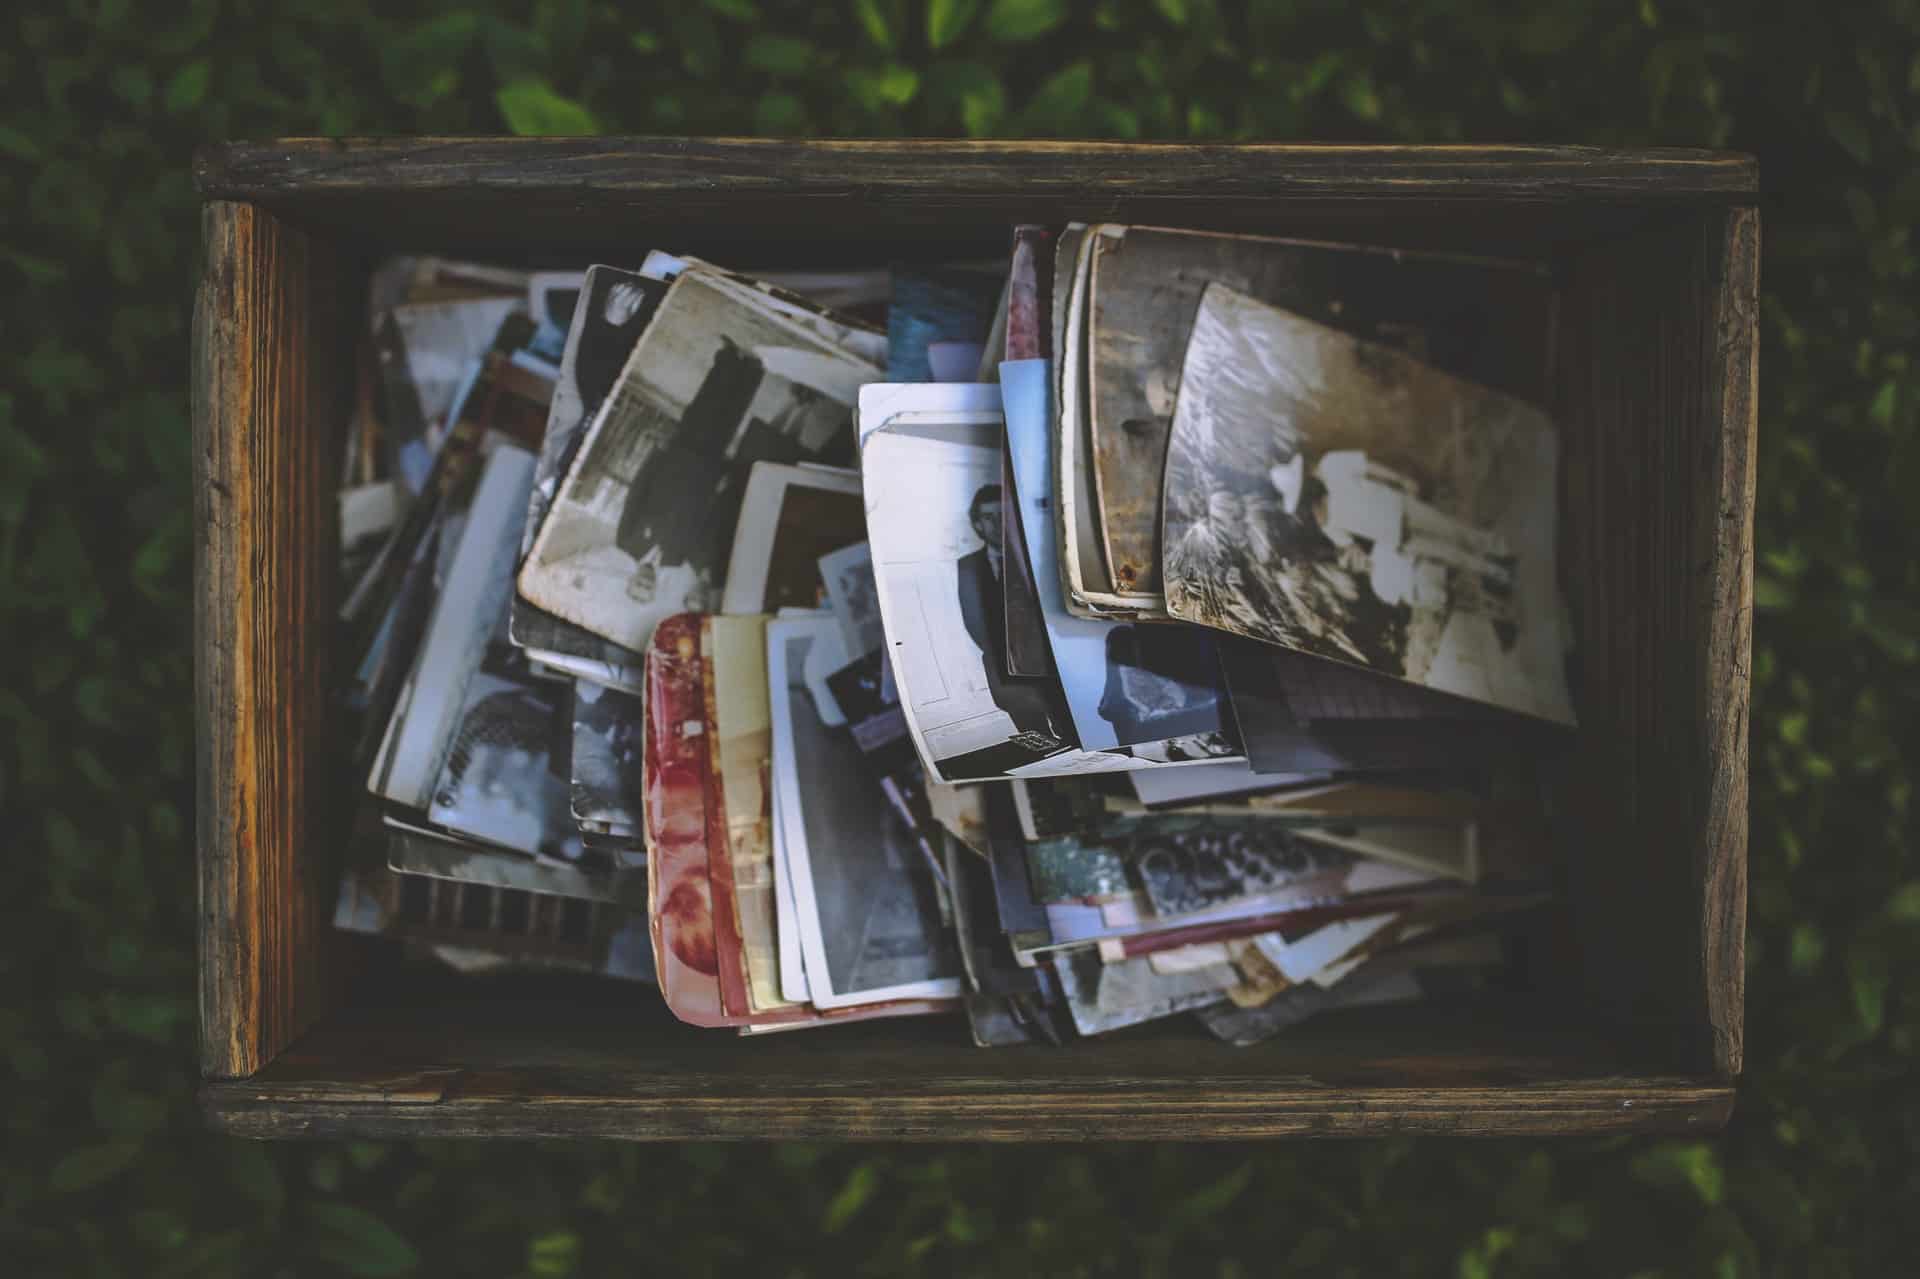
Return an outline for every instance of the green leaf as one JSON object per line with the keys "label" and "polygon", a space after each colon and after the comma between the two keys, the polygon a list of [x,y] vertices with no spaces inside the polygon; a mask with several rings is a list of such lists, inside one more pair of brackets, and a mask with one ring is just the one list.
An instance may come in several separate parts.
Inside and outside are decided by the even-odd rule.
{"label": "green leaf", "polygon": [[38,161],[42,154],[39,144],[30,135],[0,122],[0,152],[17,159],[30,162]]}
{"label": "green leaf", "polygon": [[790,93],[770,91],[760,97],[755,107],[754,126],[758,133],[780,136],[790,136],[808,132],[810,127],[809,115],[802,100]]}
{"label": "green leaf", "polygon": [[939,50],[960,37],[972,22],[978,10],[980,0],[929,0],[926,23],[928,42],[932,49]]}
{"label": "green leaf", "polygon": [[[897,34],[900,24],[896,4],[886,0],[854,0],[853,6],[854,14],[862,29],[873,43],[883,50],[891,52],[897,44]],[[889,17],[889,9],[894,11],[893,17]]]}
{"label": "green leaf", "polygon": [[567,1231],[557,1231],[534,1238],[529,1245],[529,1268],[532,1274],[543,1279],[554,1279],[574,1273],[579,1263],[583,1243],[578,1235]]}
{"label": "green leaf", "polygon": [[1093,78],[1091,64],[1082,60],[1057,73],[1042,84],[1028,104],[1022,116],[1022,122],[1027,131],[1039,133],[1068,133],[1074,128],[1091,97]]}
{"label": "green leaf", "polygon": [[383,1221],[363,1209],[341,1202],[318,1202],[307,1205],[304,1215],[310,1227],[311,1248],[315,1255],[330,1261],[351,1274],[375,1278],[403,1274],[415,1268],[419,1259],[411,1245]]}
{"label": "green leaf", "polygon": [[133,1214],[129,1223],[136,1240],[151,1251],[169,1251],[185,1244],[192,1235],[187,1223],[176,1214],[162,1209],[143,1209]]}
{"label": "green leaf", "polygon": [[1660,1187],[1688,1186],[1709,1206],[1720,1204],[1725,1192],[1725,1177],[1716,1147],[1703,1142],[1689,1143],[1667,1142],[1648,1150],[1633,1160],[1633,1171],[1642,1180]]}
{"label": "green leaf", "polygon": [[1189,0],[1154,0],[1154,6],[1167,21],[1178,27],[1185,27],[1190,20],[1191,14]]}
{"label": "green leaf", "polygon": [[185,64],[170,77],[164,95],[164,104],[169,114],[181,114],[199,105],[206,95],[210,80],[210,63],[203,56]]}
{"label": "green leaf", "polygon": [[594,134],[599,126],[584,106],[560,95],[541,79],[525,78],[504,86],[495,95],[496,105],[511,131],[520,136],[570,136]]}
{"label": "green leaf", "polygon": [[1034,39],[1052,30],[1066,19],[1068,11],[1066,0],[994,0],[987,17],[987,30],[993,38],[1007,42],[1020,42]]}
{"label": "green leaf", "polygon": [[859,67],[849,71],[846,78],[849,90],[868,110],[875,111],[906,106],[916,97],[920,86],[920,76],[910,68],[896,64],[874,71]]}
{"label": "green leaf", "polygon": [[1881,385],[1868,411],[1869,420],[1882,429],[1890,427],[1893,422],[1898,402],[1898,384],[1889,380]]}
{"label": "green leaf", "polygon": [[1208,1186],[1176,1202],[1166,1216],[1162,1227],[1170,1234],[1177,1234],[1218,1216],[1240,1196],[1252,1179],[1254,1166],[1250,1160]]}
{"label": "green leaf", "polygon": [[132,1140],[79,1148],[69,1152],[56,1163],[49,1177],[49,1184],[56,1193],[72,1193],[91,1189],[110,1180],[129,1167],[140,1151],[140,1143]]}
{"label": "green leaf", "polygon": [[1898,921],[1908,923],[1920,922],[1920,879],[1903,884],[1889,899],[1886,908],[1888,915]]}
{"label": "green leaf", "polygon": [[943,125],[950,121],[959,123],[968,135],[974,137],[988,136],[998,130],[1005,112],[1004,92],[994,71],[982,63],[970,61],[938,62],[928,69],[925,79],[926,96],[937,122]]}
{"label": "green leaf", "polygon": [[814,56],[814,46],[806,40],[760,32],[749,39],[743,53],[744,61],[749,67],[775,75],[798,75],[807,69]]}
{"label": "green leaf", "polygon": [[1831,110],[1825,114],[1828,133],[1856,163],[1865,166],[1871,164],[1872,146],[1866,127],[1857,116],[1842,111]]}
{"label": "green leaf", "polygon": [[1861,937],[1848,949],[1847,962],[1849,984],[1859,1024],[1868,1036],[1877,1035],[1884,1025],[1886,994],[1890,981],[1890,964],[1885,950],[1870,937]]}
{"label": "green leaf", "polygon": [[878,1186],[878,1172],[871,1162],[864,1162],[856,1166],[845,1182],[829,1203],[822,1224],[822,1230],[829,1234],[836,1233],[849,1224],[871,1198]]}

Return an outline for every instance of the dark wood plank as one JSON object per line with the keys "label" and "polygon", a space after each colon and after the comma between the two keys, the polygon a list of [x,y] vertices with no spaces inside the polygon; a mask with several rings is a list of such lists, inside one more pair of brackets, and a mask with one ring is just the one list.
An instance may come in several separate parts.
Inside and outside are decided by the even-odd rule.
{"label": "dark wood plank", "polygon": [[371,1093],[365,1100],[320,1099],[247,1081],[211,1082],[202,1091],[203,1107],[214,1128],[232,1135],[261,1138],[608,1138],[628,1140],[832,1140],[1049,1142],[1103,1140],[1253,1140],[1300,1136],[1361,1137],[1401,1134],[1507,1137],[1718,1131],[1731,1115],[1734,1091],[1724,1083],[1675,1077],[1637,1077],[1543,1085],[1324,1089],[1311,1079],[1264,1088],[1237,1087],[1207,1078],[1100,1089],[959,1092],[933,1085],[909,1093],[892,1087],[854,1092],[732,1095],[695,1078],[691,1093],[632,1091],[611,1096],[553,1095],[545,1077],[516,1072],[463,1074],[441,1099],[402,1104]]}
{"label": "dark wood plank", "polygon": [[1755,169],[1750,157],[1721,152],[1554,147],[1406,147],[953,141],[797,141],[754,139],[621,138],[603,139],[424,138],[303,140],[215,145],[199,152],[195,174],[207,196],[256,200],[302,225],[383,247],[562,265],[584,260],[627,261],[639,246],[664,245],[743,266],[768,265],[770,236],[787,266],[827,266],[1003,253],[1009,226],[1022,222],[1113,221],[1544,258],[1575,242],[1629,229],[1658,207],[1754,199]]}
{"label": "dark wood plank", "polygon": [[1573,262],[1564,301],[1560,411],[1566,430],[1565,485],[1569,573],[1579,642],[1581,747],[1569,784],[1575,798],[1570,890],[1578,912],[1593,1003],[1649,1041],[1671,1043],[1676,1067],[1736,1075],[1741,1071],[1757,311],[1758,213],[1738,208],[1681,217],[1596,247]]}
{"label": "dark wood plank", "polygon": [[502,978],[463,983],[443,976],[394,973],[369,998],[341,1008],[252,1079],[210,1084],[202,1099],[215,1124],[255,1136],[612,1136],[637,1139],[807,1137],[845,1139],[1036,1140],[1242,1138],[1306,1134],[1355,1135],[1393,1131],[1501,1134],[1659,1130],[1707,1132],[1725,1123],[1734,1096],[1726,1082],[1649,1070],[1608,1040],[1565,1024],[1553,1003],[1506,999],[1356,1010],[1311,1021],[1264,1045],[1236,1050],[1211,1040],[1187,1019],[1066,1048],[976,1049],[955,1018],[848,1027],[748,1041],[679,1024],[628,986],[576,982],[561,999],[553,979]]}
{"label": "dark wood plank", "polygon": [[211,145],[195,156],[195,179],[206,197],[248,200],[290,191],[303,195],[334,190],[566,192],[576,197],[616,192],[668,195],[680,192],[780,195],[781,199],[856,192],[868,198],[1009,194],[1035,199],[1099,188],[1136,194],[1205,197],[1549,200],[1751,198],[1758,186],[1753,158],[1736,153],[1681,149],[1628,150],[1579,146],[1430,146],[1136,143],[1068,141],[817,140],[657,138],[532,139],[494,138],[287,139]]}
{"label": "dark wood plank", "polygon": [[325,249],[255,206],[215,201],[204,210],[205,265],[197,302],[194,338],[197,810],[200,877],[202,1066],[210,1076],[244,1075],[258,1069],[320,1014],[331,980],[322,955],[332,891],[321,856],[329,826],[321,777],[328,767],[326,651],[332,605],[336,457],[330,443],[350,378],[327,356],[346,349],[337,339],[340,266]]}

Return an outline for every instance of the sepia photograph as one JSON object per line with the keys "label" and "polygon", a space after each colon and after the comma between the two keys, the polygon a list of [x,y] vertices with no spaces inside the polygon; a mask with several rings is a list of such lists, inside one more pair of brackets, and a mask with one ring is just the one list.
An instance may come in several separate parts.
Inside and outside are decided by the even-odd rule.
{"label": "sepia photograph", "polygon": [[877,375],[875,367],[817,340],[807,331],[690,269],[676,278],[591,425],[520,574],[520,591],[532,602],[621,645],[640,648],[660,619],[681,611],[712,611],[721,601],[734,529],[752,462],[851,459],[851,409],[859,384]]}
{"label": "sepia photograph", "polygon": [[773,864],[774,838],[768,785],[771,763],[771,733],[765,618],[757,615],[708,617],[704,628],[707,694],[712,720],[708,746],[724,834],[723,845],[709,849],[717,895],[731,898],[733,931],[737,939],[737,959],[732,966],[723,951],[723,990],[730,981],[728,966],[736,967],[748,1011],[759,1014],[789,1006],[780,991]]}
{"label": "sepia photograph", "polygon": [[1431,688],[1563,724],[1574,721],[1564,667],[1566,643],[1555,569],[1557,437],[1551,420],[1530,404],[1443,373],[1396,350],[1360,340],[1216,284],[1207,287],[1192,331],[1167,457],[1163,559],[1167,605],[1176,617],[1310,654],[1344,661]]}
{"label": "sepia photograph", "polygon": [[776,613],[784,608],[817,608],[825,605],[826,585],[819,574],[821,557],[865,539],[865,524],[859,472],[845,468],[754,462],[742,502],[726,575],[721,612],[729,614]]}
{"label": "sepia photograph", "polygon": [[1159,530],[1167,440],[1192,324],[1204,290],[1211,281],[1358,337],[1395,347],[1449,372],[1538,403],[1544,401],[1551,329],[1551,282],[1544,270],[1531,264],[1462,256],[1155,227],[1102,225],[1089,236],[1091,257],[1088,312],[1088,427],[1104,553],[1117,590],[1159,594]]}
{"label": "sepia photograph", "polygon": [[847,664],[837,624],[825,617],[776,619],[767,624],[768,680],[771,689],[774,784],[780,794],[783,854],[789,863],[813,1004],[824,1009],[898,998],[958,997],[962,966],[940,900],[941,889],[917,845],[917,834],[893,815],[827,688],[827,677]]}
{"label": "sepia photograph", "polygon": [[[635,272],[597,265],[586,272],[562,352],[545,435],[538,457],[521,550],[522,563],[530,552],[578,444],[666,292],[667,283]],[[510,625],[513,642],[542,653],[546,660],[567,659],[635,670],[621,685],[638,689],[640,659],[634,650],[612,642],[541,609],[516,592]]]}

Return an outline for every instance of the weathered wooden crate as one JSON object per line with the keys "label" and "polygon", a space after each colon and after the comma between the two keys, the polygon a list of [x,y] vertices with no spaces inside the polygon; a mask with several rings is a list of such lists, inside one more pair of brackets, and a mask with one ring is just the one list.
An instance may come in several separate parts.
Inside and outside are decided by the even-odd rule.
{"label": "weathered wooden crate", "polygon": [[[1423,148],[1036,143],[416,139],[225,144],[198,156],[206,248],[195,335],[199,828],[204,1106],[217,1127],[251,1135],[1144,1139],[1413,1131],[1493,1134],[1716,1129],[1729,1116],[1741,1067],[1758,239],[1755,163],[1739,154],[1546,147]],[[335,556],[332,500],[366,270],[381,252],[406,248],[535,263],[632,262],[657,245],[754,268],[1002,253],[1012,222],[1074,219],[1194,226],[1538,257],[1560,280],[1554,409],[1565,433],[1566,564],[1581,646],[1579,745],[1563,828],[1577,962],[1512,998],[1330,1015],[1252,1050],[1219,1046],[1185,1021],[1063,1051],[974,1049],[954,1021],[865,1026],[749,1040],[677,1025],[649,991],[605,983],[439,978],[402,973],[390,948],[328,926],[346,811],[327,714]]]}

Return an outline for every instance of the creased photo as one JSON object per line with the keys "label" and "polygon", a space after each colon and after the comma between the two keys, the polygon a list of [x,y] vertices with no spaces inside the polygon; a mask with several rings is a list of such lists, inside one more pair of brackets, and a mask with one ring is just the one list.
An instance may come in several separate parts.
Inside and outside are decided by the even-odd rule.
{"label": "creased photo", "polygon": [[1168,608],[1176,617],[1394,675],[1418,684],[1564,724],[1573,723],[1555,568],[1557,438],[1545,413],[1524,402],[1453,377],[1392,349],[1357,339],[1216,284],[1207,287],[1193,328],[1168,450],[1163,558]]}
{"label": "creased photo", "polygon": [[737,515],[754,460],[790,462],[851,457],[851,408],[860,384],[878,375],[875,366],[824,344],[805,329],[693,270],[676,278],[588,432],[520,576],[520,591],[533,603],[626,647],[644,647],[654,625],[675,612],[718,608]]}

